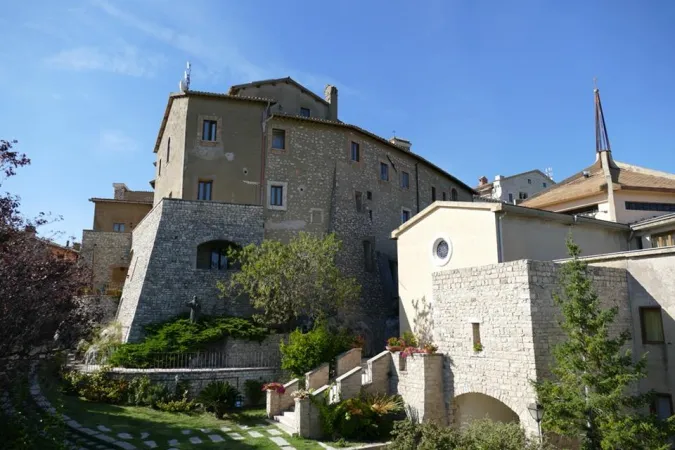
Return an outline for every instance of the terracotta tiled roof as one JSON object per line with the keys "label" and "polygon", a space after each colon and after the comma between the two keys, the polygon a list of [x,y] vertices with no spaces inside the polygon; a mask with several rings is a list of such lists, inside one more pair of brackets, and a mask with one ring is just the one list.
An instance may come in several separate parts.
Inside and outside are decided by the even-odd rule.
{"label": "terracotta tiled roof", "polygon": [[266,84],[287,83],[294,85],[304,93],[306,93],[324,104],[328,105],[328,102],[312,91],[294,80],[289,76],[289,77],[257,81],[236,85],[231,86],[228,91],[228,94],[233,95],[237,95],[240,89],[254,86],[258,86]]}
{"label": "terracotta tiled roof", "polygon": [[153,201],[152,199],[148,200],[124,200],[120,199],[100,198],[90,198],[89,201],[96,203],[96,202],[113,203],[141,204],[152,205]]}
{"label": "terracotta tiled roof", "polygon": [[[599,159],[597,162],[572,176],[534,195],[520,204],[532,208],[540,208],[580,198],[589,197],[606,191],[607,185],[601,164]],[[675,175],[619,162],[614,162],[616,168],[611,168],[613,183],[621,189],[675,192]]]}

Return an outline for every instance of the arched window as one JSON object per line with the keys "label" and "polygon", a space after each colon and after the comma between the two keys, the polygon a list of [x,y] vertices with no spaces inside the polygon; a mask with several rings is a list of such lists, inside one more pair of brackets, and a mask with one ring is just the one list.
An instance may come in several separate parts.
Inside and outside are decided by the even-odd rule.
{"label": "arched window", "polygon": [[456,189],[454,188],[452,188],[451,193],[451,200],[453,201],[457,201],[458,199],[458,193]]}
{"label": "arched window", "polygon": [[226,270],[235,268],[229,254],[231,250],[235,250],[239,248],[238,245],[228,241],[219,240],[199,244],[197,251],[197,269],[214,270]]}

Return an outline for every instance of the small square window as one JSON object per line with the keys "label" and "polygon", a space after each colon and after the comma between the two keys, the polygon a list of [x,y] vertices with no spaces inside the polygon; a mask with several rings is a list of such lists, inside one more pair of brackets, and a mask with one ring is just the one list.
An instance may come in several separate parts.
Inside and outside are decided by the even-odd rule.
{"label": "small square window", "polygon": [[673,415],[672,398],[671,394],[663,394],[657,393],[654,397],[650,406],[650,412],[658,417],[659,420],[666,420]]}
{"label": "small square window", "polygon": [[388,181],[389,179],[388,165],[386,163],[382,163],[381,161],[380,168],[380,179],[384,181]]}
{"label": "small square window", "polygon": [[519,192],[519,198],[520,200],[524,200],[528,198],[528,194],[525,192]]}
{"label": "small square window", "polygon": [[279,185],[272,185],[270,189],[270,206],[283,206],[283,186]]}
{"label": "small square window", "polygon": [[402,209],[401,214],[401,223],[403,223],[407,222],[410,218],[411,213],[410,210],[404,209]]}
{"label": "small square window", "polygon": [[401,171],[401,188],[408,189],[409,187],[409,175],[407,172],[403,171]]}
{"label": "small square window", "polygon": [[362,212],[363,210],[363,197],[362,192],[358,191],[355,191],[355,195],[356,209],[357,212]]}
{"label": "small square window", "polygon": [[300,110],[300,115],[304,117],[309,117],[311,116],[311,112],[309,108],[305,108],[301,107]]}
{"label": "small square window", "polygon": [[372,193],[371,191],[367,191],[367,200],[372,200]]}
{"label": "small square window", "polygon": [[360,147],[359,143],[351,141],[351,161],[355,162],[359,162],[360,160]]}
{"label": "small square window", "polygon": [[372,242],[365,240],[367,241],[363,241],[364,257],[365,265],[365,269],[368,273],[374,271],[374,265],[372,247]]}
{"label": "small square window", "polygon": [[371,210],[368,211],[369,215],[369,219],[372,225],[373,219],[373,211]]}
{"label": "small square window", "polygon": [[210,201],[212,198],[212,186],[213,182],[211,180],[207,181],[199,181],[198,186],[198,192],[197,199],[200,200]]}
{"label": "small square window", "polygon": [[217,141],[217,121],[213,120],[204,120],[203,123],[202,136],[202,140],[207,141]]}
{"label": "small square window", "polygon": [[508,199],[509,203],[513,203],[513,194],[511,193],[508,194]]}
{"label": "small square window", "polygon": [[643,344],[660,344],[664,343],[664,332],[661,311],[661,307],[640,307],[640,319],[642,338]]}
{"label": "small square window", "polygon": [[480,346],[482,346],[481,340],[480,329],[480,323],[472,323],[472,333],[473,343],[474,349]]}
{"label": "small square window", "polygon": [[431,188],[431,200],[432,202],[436,201],[436,189],[433,185]]}
{"label": "small square window", "polygon": [[284,150],[285,148],[285,130],[279,129],[273,129],[272,134],[273,134],[272,139],[272,147],[273,149],[277,149]]}
{"label": "small square window", "polygon": [[543,187],[546,188],[547,187],[547,183],[545,182],[543,182]]}
{"label": "small square window", "polygon": [[532,180],[530,179],[526,180],[528,181],[528,184],[532,184]]}
{"label": "small square window", "polygon": [[123,223],[114,223],[113,226],[113,231],[116,232],[124,232],[125,230],[125,224]]}

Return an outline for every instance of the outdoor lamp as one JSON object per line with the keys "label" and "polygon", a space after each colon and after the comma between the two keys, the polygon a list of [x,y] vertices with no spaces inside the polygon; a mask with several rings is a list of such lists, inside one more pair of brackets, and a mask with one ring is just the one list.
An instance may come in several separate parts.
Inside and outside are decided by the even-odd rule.
{"label": "outdoor lamp", "polygon": [[538,402],[534,403],[532,403],[528,405],[528,409],[532,418],[538,423],[542,422],[544,411],[544,407]]}
{"label": "outdoor lamp", "polygon": [[241,408],[243,405],[243,395],[241,394],[236,395],[235,406],[237,408]]}

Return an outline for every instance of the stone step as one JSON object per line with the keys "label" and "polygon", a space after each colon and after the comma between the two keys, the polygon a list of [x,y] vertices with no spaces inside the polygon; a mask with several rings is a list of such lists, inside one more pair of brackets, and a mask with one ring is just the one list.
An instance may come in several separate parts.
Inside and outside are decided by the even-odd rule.
{"label": "stone step", "polygon": [[287,411],[282,415],[274,417],[275,425],[281,430],[290,435],[297,433],[295,426],[295,415],[291,412]]}
{"label": "stone step", "polygon": [[288,417],[290,419],[294,420],[295,418],[295,412],[290,410],[289,411],[285,411],[283,414],[284,417]]}

